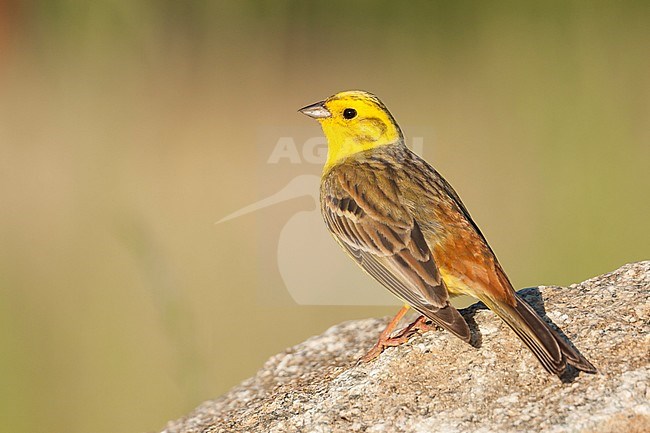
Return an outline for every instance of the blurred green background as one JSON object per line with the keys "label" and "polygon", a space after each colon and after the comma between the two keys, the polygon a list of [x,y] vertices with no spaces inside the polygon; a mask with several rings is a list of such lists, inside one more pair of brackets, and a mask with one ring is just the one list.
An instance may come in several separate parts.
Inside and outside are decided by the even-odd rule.
{"label": "blurred green background", "polygon": [[[436,132],[425,155],[456,187],[517,287],[576,282],[650,256],[650,7],[648,2],[478,2],[290,2],[5,0],[0,2],[0,417],[4,432],[134,432],[155,430],[209,398],[216,397],[255,372],[269,356],[343,320],[391,314],[390,307],[326,307],[262,304],[255,292],[281,280],[266,278],[252,258],[260,251],[258,217],[241,218],[224,227],[213,223],[224,215],[264,197],[267,171],[258,171],[261,145],[258,132],[270,126],[320,133],[317,125],[295,110],[344,89],[362,88],[380,95],[409,135],[408,125],[424,125]],[[289,204],[268,210],[268,218],[289,218],[296,208]]]}

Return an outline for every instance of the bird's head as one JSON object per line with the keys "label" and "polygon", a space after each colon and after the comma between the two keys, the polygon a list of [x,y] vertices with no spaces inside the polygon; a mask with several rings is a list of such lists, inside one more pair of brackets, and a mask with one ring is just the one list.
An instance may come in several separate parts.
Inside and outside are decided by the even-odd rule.
{"label": "bird's head", "polygon": [[343,159],[355,153],[402,141],[403,137],[399,127],[388,110],[380,100],[372,94],[362,91],[346,91],[335,94],[323,101],[307,106],[298,111],[319,121],[328,142],[328,157],[325,167],[325,171]]}

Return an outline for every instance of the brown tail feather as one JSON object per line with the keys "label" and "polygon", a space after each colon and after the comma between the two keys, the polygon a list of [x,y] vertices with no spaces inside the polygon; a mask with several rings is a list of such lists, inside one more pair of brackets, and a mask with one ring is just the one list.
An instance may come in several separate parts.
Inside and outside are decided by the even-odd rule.
{"label": "brown tail feather", "polygon": [[567,363],[573,365],[576,369],[591,373],[596,373],[596,368],[544,322],[526,302],[517,296],[517,303],[515,307],[489,299],[481,299],[486,305],[506,322],[535,355],[546,370],[559,376],[565,371]]}

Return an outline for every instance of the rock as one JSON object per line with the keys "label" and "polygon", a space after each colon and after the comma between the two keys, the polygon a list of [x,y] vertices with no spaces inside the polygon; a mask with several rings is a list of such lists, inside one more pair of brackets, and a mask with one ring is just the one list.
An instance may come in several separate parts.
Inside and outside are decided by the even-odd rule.
{"label": "rock", "polygon": [[615,271],[569,287],[541,287],[522,290],[525,299],[557,325],[574,344],[600,371],[594,375],[582,373],[565,382],[545,372],[536,359],[507,326],[490,311],[475,305],[463,311],[465,317],[475,321],[482,335],[481,348],[470,346],[447,332],[431,332],[413,338],[404,346],[387,349],[376,361],[356,366],[356,360],[372,346],[389,318],[351,321],[336,326],[269,359],[258,373],[216,400],[205,402],[184,418],[169,423],[163,433],[222,432],[486,432],[585,432],[593,433],[626,432],[650,432],[650,260],[624,266]]}

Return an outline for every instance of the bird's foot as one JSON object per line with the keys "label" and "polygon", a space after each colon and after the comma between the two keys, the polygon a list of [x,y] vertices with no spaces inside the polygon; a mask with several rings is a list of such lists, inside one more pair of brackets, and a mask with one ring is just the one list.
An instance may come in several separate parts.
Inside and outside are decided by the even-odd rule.
{"label": "bird's foot", "polygon": [[381,334],[377,342],[364,356],[360,358],[357,364],[366,363],[375,359],[388,347],[393,347],[398,346],[407,342],[412,335],[416,334],[422,334],[430,330],[436,330],[438,326],[428,323],[426,316],[420,316],[414,321],[394,336],[390,335],[395,327],[407,310],[400,311]]}
{"label": "bird's foot", "polygon": [[416,320],[401,331],[395,338],[406,337],[407,339],[413,335],[418,334],[422,335],[426,332],[441,329],[427,318],[421,314]]}
{"label": "bird's foot", "polygon": [[401,333],[394,337],[384,338],[380,337],[376,344],[363,356],[359,359],[358,364],[370,362],[376,358],[388,347],[395,347],[407,342],[410,335],[404,335],[400,332]]}
{"label": "bird's foot", "polygon": [[377,342],[370,351],[366,353],[363,357],[358,360],[357,364],[369,362],[381,354],[385,348],[402,344],[399,336],[395,337],[390,337],[396,327],[409,310],[409,306],[404,305],[392,319],[381,333]]}

